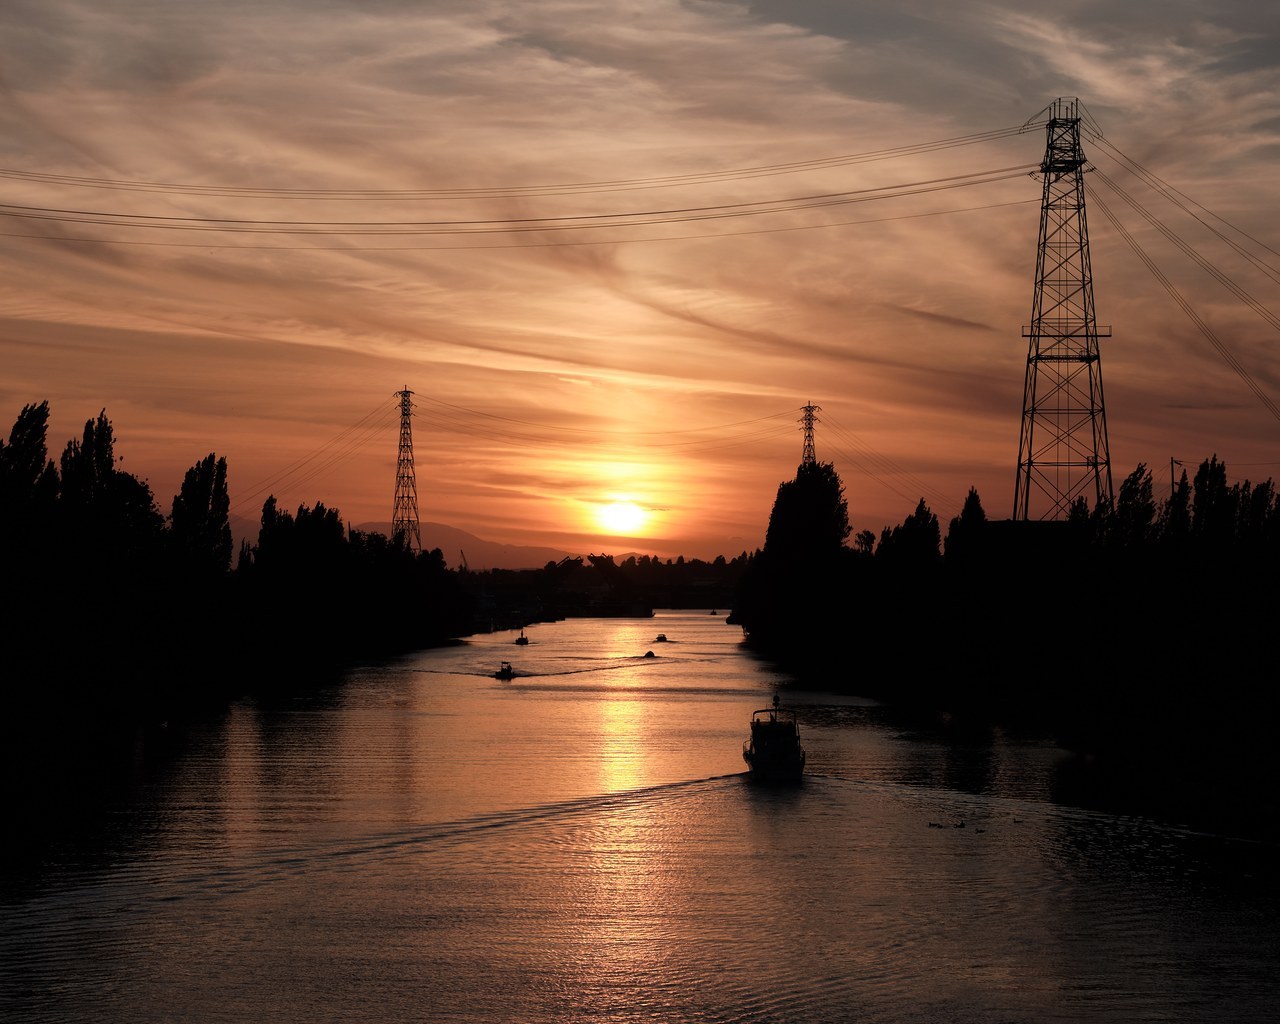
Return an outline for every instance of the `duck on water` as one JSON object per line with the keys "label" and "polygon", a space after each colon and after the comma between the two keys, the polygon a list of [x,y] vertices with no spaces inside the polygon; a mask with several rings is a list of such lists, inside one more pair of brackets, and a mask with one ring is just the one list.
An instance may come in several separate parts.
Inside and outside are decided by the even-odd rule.
{"label": "duck on water", "polygon": [[805,751],[800,742],[797,719],[794,710],[782,707],[779,696],[775,693],[771,707],[753,712],[750,727],[750,738],[744,742],[743,755],[752,781],[784,783],[798,783],[802,781],[806,757]]}

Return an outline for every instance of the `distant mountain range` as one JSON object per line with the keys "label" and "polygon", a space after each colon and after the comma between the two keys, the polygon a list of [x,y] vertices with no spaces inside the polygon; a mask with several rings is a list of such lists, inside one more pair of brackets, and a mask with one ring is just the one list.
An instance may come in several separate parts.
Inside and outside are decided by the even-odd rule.
{"label": "distant mountain range", "polygon": [[[529,569],[542,568],[550,561],[557,562],[571,553],[548,547],[512,545],[487,541],[468,532],[441,523],[421,522],[419,528],[423,550],[440,549],[449,568],[460,568],[464,559],[468,568],[477,571],[493,569]],[[231,521],[234,548],[233,561],[243,542],[256,543],[259,524],[255,521],[232,514]],[[390,536],[392,531],[391,522],[367,522],[354,525],[356,529],[365,532],[378,532]]]}

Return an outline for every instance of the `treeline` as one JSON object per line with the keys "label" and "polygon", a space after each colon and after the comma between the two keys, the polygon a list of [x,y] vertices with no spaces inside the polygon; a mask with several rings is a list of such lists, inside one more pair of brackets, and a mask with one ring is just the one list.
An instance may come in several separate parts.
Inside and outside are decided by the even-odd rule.
{"label": "treeline", "polygon": [[762,550],[751,561],[734,600],[733,617],[747,632],[753,647],[824,675],[841,687],[914,687],[976,698],[1007,683],[1029,691],[1125,672],[1140,679],[1201,680],[1213,670],[1274,665],[1271,627],[1277,602],[1275,570],[1280,563],[1280,502],[1273,482],[1227,484],[1227,466],[1213,457],[1203,462],[1192,479],[1184,472],[1169,498],[1155,499],[1150,471],[1142,464],[1121,483],[1115,501],[1091,508],[1079,498],[1064,522],[989,520],[974,489],[943,535],[939,520],[923,500],[900,525],[853,536],[842,483],[831,464],[801,465],[795,479],[779,486]]}
{"label": "treeline", "polygon": [[722,555],[710,560],[630,555],[620,561],[608,554],[569,557],[547,563],[542,569],[465,571],[459,575],[464,587],[472,594],[476,615],[475,632],[520,628],[533,623],[574,617],[649,616],[656,608],[721,609],[726,613],[751,557],[745,552],[729,560]]}
{"label": "treeline", "polygon": [[1280,502],[1273,482],[1228,484],[1226,465],[1212,456],[1189,479],[1185,470],[1169,497],[1155,498],[1150,471],[1141,464],[1121,483],[1114,500],[1091,508],[1079,499],[1062,522],[990,520],[975,489],[945,529],[923,500],[905,520],[876,537],[867,530],[853,536],[842,483],[830,464],[801,465],[795,479],[780,485],[763,547],[745,574],[730,616],[746,630],[749,645],[813,685],[877,698],[904,706],[1051,734],[1079,750],[1163,766],[1169,786],[1215,787],[1228,777],[1246,793],[1270,761],[1277,701],[1277,570],[1280,566]]}
{"label": "treeline", "polygon": [[166,516],[146,483],[120,468],[112,426],[104,411],[86,423],[81,437],[69,440],[56,463],[48,454],[48,402],[23,407],[6,442],[0,440],[0,563],[7,600],[3,623],[5,696],[11,703],[109,709],[163,706],[267,685],[284,675],[327,669],[347,661],[437,643],[458,634],[469,617],[466,600],[440,551],[414,553],[403,539],[345,529],[338,511],[318,503],[291,513],[266,500],[257,542],[232,552],[226,460],[210,453],[189,468]]}

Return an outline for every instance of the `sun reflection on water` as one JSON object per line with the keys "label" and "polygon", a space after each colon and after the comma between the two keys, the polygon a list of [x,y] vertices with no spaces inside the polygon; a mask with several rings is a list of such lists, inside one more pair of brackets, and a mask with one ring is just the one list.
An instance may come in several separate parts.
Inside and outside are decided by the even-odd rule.
{"label": "sun reflection on water", "polygon": [[570,958],[577,985],[577,999],[598,1008],[622,999],[634,1001],[638,992],[652,1000],[673,979],[669,929],[670,897],[662,864],[667,827],[652,805],[640,804],[612,809],[587,836],[586,869],[579,892],[579,924]]}
{"label": "sun reflection on water", "polygon": [[599,776],[604,792],[617,792],[638,788],[646,784],[647,775],[644,757],[643,735],[647,731],[644,709],[645,701],[628,697],[624,698],[606,698],[600,702],[601,723],[600,728],[601,743]]}

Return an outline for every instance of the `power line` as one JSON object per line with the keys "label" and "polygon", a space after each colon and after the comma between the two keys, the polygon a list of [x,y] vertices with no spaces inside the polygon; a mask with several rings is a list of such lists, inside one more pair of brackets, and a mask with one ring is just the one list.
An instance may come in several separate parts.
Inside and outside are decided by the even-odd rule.
{"label": "power line", "polygon": [[1238,243],[1228,238],[1195,212],[1199,211],[1272,255],[1280,257],[1280,253],[1241,228],[1232,224],[1189,197],[1113,145],[1099,135],[1093,140],[1105,147],[1126,171],[1138,178],[1208,229],[1217,237],[1273,280],[1280,280],[1276,275],[1280,272],[1251,253]]}
{"label": "power line", "polygon": [[877,481],[912,505],[923,497],[937,509],[959,512],[956,502],[890,458],[875,450],[855,433],[827,414],[823,422],[829,430],[823,433],[834,433],[840,444],[832,445],[824,439],[824,447],[829,447],[843,461],[855,466],[865,475]]}
{"label": "power line", "polygon": [[1036,165],[1026,164],[888,186],[723,204],[597,214],[573,214],[544,217],[419,221],[299,221],[137,214],[9,204],[0,204],[0,215],[20,219],[143,229],[237,233],[393,235],[410,234],[456,234],[540,231],[586,230],[620,226],[630,227],[759,216],[858,203],[991,183],[1023,176]]}
{"label": "power line", "polygon": [[924,143],[851,154],[720,170],[638,178],[539,185],[394,190],[290,189],[259,187],[204,185],[57,174],[0,167],[0,178],[60,186],[184,195],[285,200],[316,200],[354,202],[375,201],[381,202],[541,197],[689,186],[836,168],[1000,140],[1026,132],[1027,125],[991,130]]}
{"label": "power line", "polygon": [[344,252],[351,253],[492,250],[503,250],[639,244],[669,241],[701,240],[808,231],[937,217],[958,213],[978,212],[1040,202],[1036,198],[974,206],[857,220],[827,221],[823,223],[725,231],[624,238],[519,242],[514,243],[381,246],[357,245],[247,245],[200,242],[149,241],[61,235],[36,235],[0,231],[0,236],[61,243],[67,242],[132,246],[213,250]]}
{"label": "power line", "polygon": [[1161,233],[1189,258],[1225,287],[1275,329],[1280,330],[1280,319],[1241,287],[1217,266],[1203,256],[1168,226],[1153,215],[1128,193],[1121,188],[1101,170],[1095,168],[1096,175],[1108,188]]}
{"label": "power line", "polygon": [[1236,373],[1275,418],[1280,421],[1280,408],[1257,384],[1247,370],[1191,306],[1124,226],[1092,187],[1085,185],[1090,200],[1100,208],[1108,220],[1175,302],[1193,322],[1232,370]]}
{"label": "power line", "polygon": [[276,474],[251,485],[245,494],[232,504],[232,509],[240,509],[261,496],[286,486],[296,488],[321,476],[377,439],[388,429],[398,415],[398,405],[384,401],[358,420],[302,458],[292,463]]}

